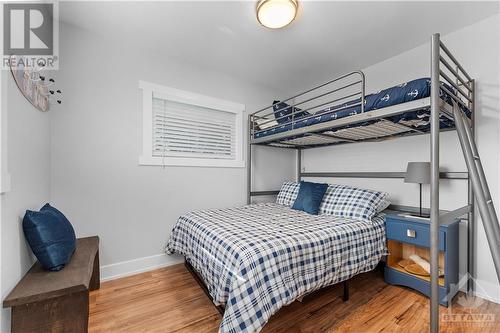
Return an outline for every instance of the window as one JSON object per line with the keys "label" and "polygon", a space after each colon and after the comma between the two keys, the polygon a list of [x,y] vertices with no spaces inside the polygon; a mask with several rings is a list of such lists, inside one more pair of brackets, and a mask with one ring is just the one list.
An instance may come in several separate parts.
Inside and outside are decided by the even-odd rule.
{"label": "window", "polygon": [[140,159],[140,164],[145,165],[227,167],[244,167],[243,154],[243,119],[244,105],[222,100],[215,98],[140,81],[140,87],[143,93],[143,154]]}

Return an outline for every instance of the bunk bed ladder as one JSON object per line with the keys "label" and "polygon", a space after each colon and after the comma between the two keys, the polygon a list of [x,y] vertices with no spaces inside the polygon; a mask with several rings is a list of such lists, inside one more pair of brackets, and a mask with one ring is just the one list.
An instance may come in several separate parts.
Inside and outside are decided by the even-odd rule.
{"label": "bunk bed ladder", "polygon": [[498,219],[479,155],[476,144],[467,120],[459,109],[458,105],[454,101],[453,109],[453,113],[455,120],[456,129],[469,173],[472,185],[472,189],[476,197],[477,204],[484,227],[490,249],[493,259],[498,279],[500,282],[500,228]]}

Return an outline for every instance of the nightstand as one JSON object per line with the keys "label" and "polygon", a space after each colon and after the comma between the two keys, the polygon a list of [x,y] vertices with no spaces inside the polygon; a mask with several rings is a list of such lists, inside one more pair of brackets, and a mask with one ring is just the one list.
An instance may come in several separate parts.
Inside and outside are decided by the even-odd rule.
{"label": "nightstand", "polygon": [[[410,273],[398,264],[402,259],[406,259],[413,254],[416,254],[428,261],[430,257],[430,220],[405,216],[404,213],[390,213],[386,215],[386,233],[388,245],[388,255],[384,274],[386,283],[405,286],[416,290],[430,297],[430,277]],[[451,284],[458,284],[459,246],[459,219],[452,222],[440,225],[439,232],[439,266],[445,274],[439,278],[439,299],[441,305],[447,306],[452,299],[456,292],[450,288]]]}

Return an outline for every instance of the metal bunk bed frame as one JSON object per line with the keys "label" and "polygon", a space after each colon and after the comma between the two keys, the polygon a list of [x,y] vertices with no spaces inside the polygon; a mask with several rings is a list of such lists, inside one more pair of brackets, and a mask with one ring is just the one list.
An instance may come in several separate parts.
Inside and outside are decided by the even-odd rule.
{"label": "metal bunk bed frame", "polygon": [[[485,225],[490,216],[496,217],[481,165],[478,176],[478,169],[471,169],[474,165],[473,159],[479,161],[477,150],[474,142],[475,108],[475,82],[448,49],[440,40],[439,33],[431,36],[431,64],[430,68],[431,86],[431,96],[426,98],[365,112],[365,76],[360,70],[346,74],[283,101],[291,103],[291,114],[276,119],[291,117],[291,121],[274,125],[274,104],[248,115],[248,127],[249,131],[248,146],[247,202],[251,204],[251,198],[257,196],[276,195],[280,191],[252,191],[252,145],[261,145],[297,149],[297,181],[310,177],[387,178],[404,178],[405,172],[302,172],[301,163],[301,150],[321,146],[358,142],[379,141],[391,138],[412,135],[430,134],[431,190],[430,207],[430,243],[431,289],[430,328],[431,332],[438,332],[439,324],[438,263],[438,237],[440,221],[445,221],[466,216],[468,233],[467,242],[468,247],[467,270],[469,276],[475,277],[474,251],[475,227],[475,195],[485,227],[500,235],[498,220],[495,227]],[[439,133],[445,130],[457,130],[469,172],[439,172]],[[468,205],[443,214],[439,209],[439,179],[460,179],[468,181]],[[334,105],[332,112],[359,105],[362,112],[345,117],[294,129],[296,113]],[[385,126],[385,118],[424,108],[430,108],[430,132],[425,132],[404,124],[393,126]],[[288,131],[259,137],[255,135],[260,132],[257,126],[268,124],[267,130],[286,125],[292,126]],[[312,101],[324,98],[335,93],[344,93],[339,97],[302,110],[294,108],[299,105],[303,106]],[[440,114],[455,121],[455,128],[440,130]],[[470,121],[462,117],[457,105],[466,106],[472,113]],[[450,105],[439,97],[440,88],[450,95],[454,106]],[[371,126],[345,128],[349,125],[364,123],[371,120],[383,120]],[[329,90],[296,103],[296,99],[318,91],[321,87]],[[495,262],[500,262],[500,256],[497,250],[492,249],[491,242],[488,238]],[[360,96],[353,104],[338,106],[344,101]],[[454,89],[456,93],[449,91],[447,87],[440,85],[441,79]],[[473,291],[473,285],[469,278],[467,291]],[[304,116],[302,113],[300,120],[311,118],[314,114]],[[482,214],[486,203],[492,209]],[[328,131],[335,128],[343,129],[329,134]],[[343,80],[355,78],[353,82],[343,83]],[[467,151],[472,154],[467,155],[465,146],[473,146]],[[500,281],[500,271],[497,266],[497,272]],[[351,131],[357,135],[348,135]]]}

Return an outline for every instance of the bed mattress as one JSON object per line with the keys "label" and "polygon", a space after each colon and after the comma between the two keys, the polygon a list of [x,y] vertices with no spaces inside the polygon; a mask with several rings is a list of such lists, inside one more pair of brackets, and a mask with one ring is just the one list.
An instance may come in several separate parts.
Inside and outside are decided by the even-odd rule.
{"label": "bed mattress", "polygon": [[[430,78],[421,78],[382,90],[376,93],[365,96],[365,112],[369,112],[375,110],[424,98],[429,97],[431,89],[430,84]],[[316,112],[314,117],[307,119],[300,119],[306,117],[299,117],[292,123],[285,124],[274,128],[258,131],[254,133],[254,138],[259,138],[291,130],[346,117],[355,114],[361,113],[361,109],[360,105],[350,106],[360,102],[360,98]],[[385,119],[395,123],[399,123],[407,125],[421,131],[428,131],[430,128],[429,120],[430,112],[429,108],[422,108],[424,109],[412,111]],[[454,121],[446,117],[441,115],[440,120],[440,126],[442,129],[447,128],[454,128]],[[337,128],[334,131],[352,127],[368,126],[379,120],[374,120],[362,123],[350,125],[345,127]],[[441,87],[439,96],[449,104],[452,105],[452,98]],[[471,114],[470,110],[462,106],[459,106],[465,115],[470,118]],[[454,89],[445,83],[440,84],[445,87],[453,93]],[[327,129],[324,131],[331,131],[331,129]],[[337,111],[334,110],[343,108]]]}
{"label": "bed mattress", "polygon": [[235,208],[208,210],[188,213],[180,217],[173,229],[166,248],[167,253],[177,253],[185,256],[203,278],[216,305],[225,305],[225,311],[219,332],[258,332],[274,313],[297,298],[326,286],[344,281],[357,274],[374,269],[386,251],[384,216],[375,216],[371,222],[365,222],[326,215],[312,215],[273,203],[262,203]]}

